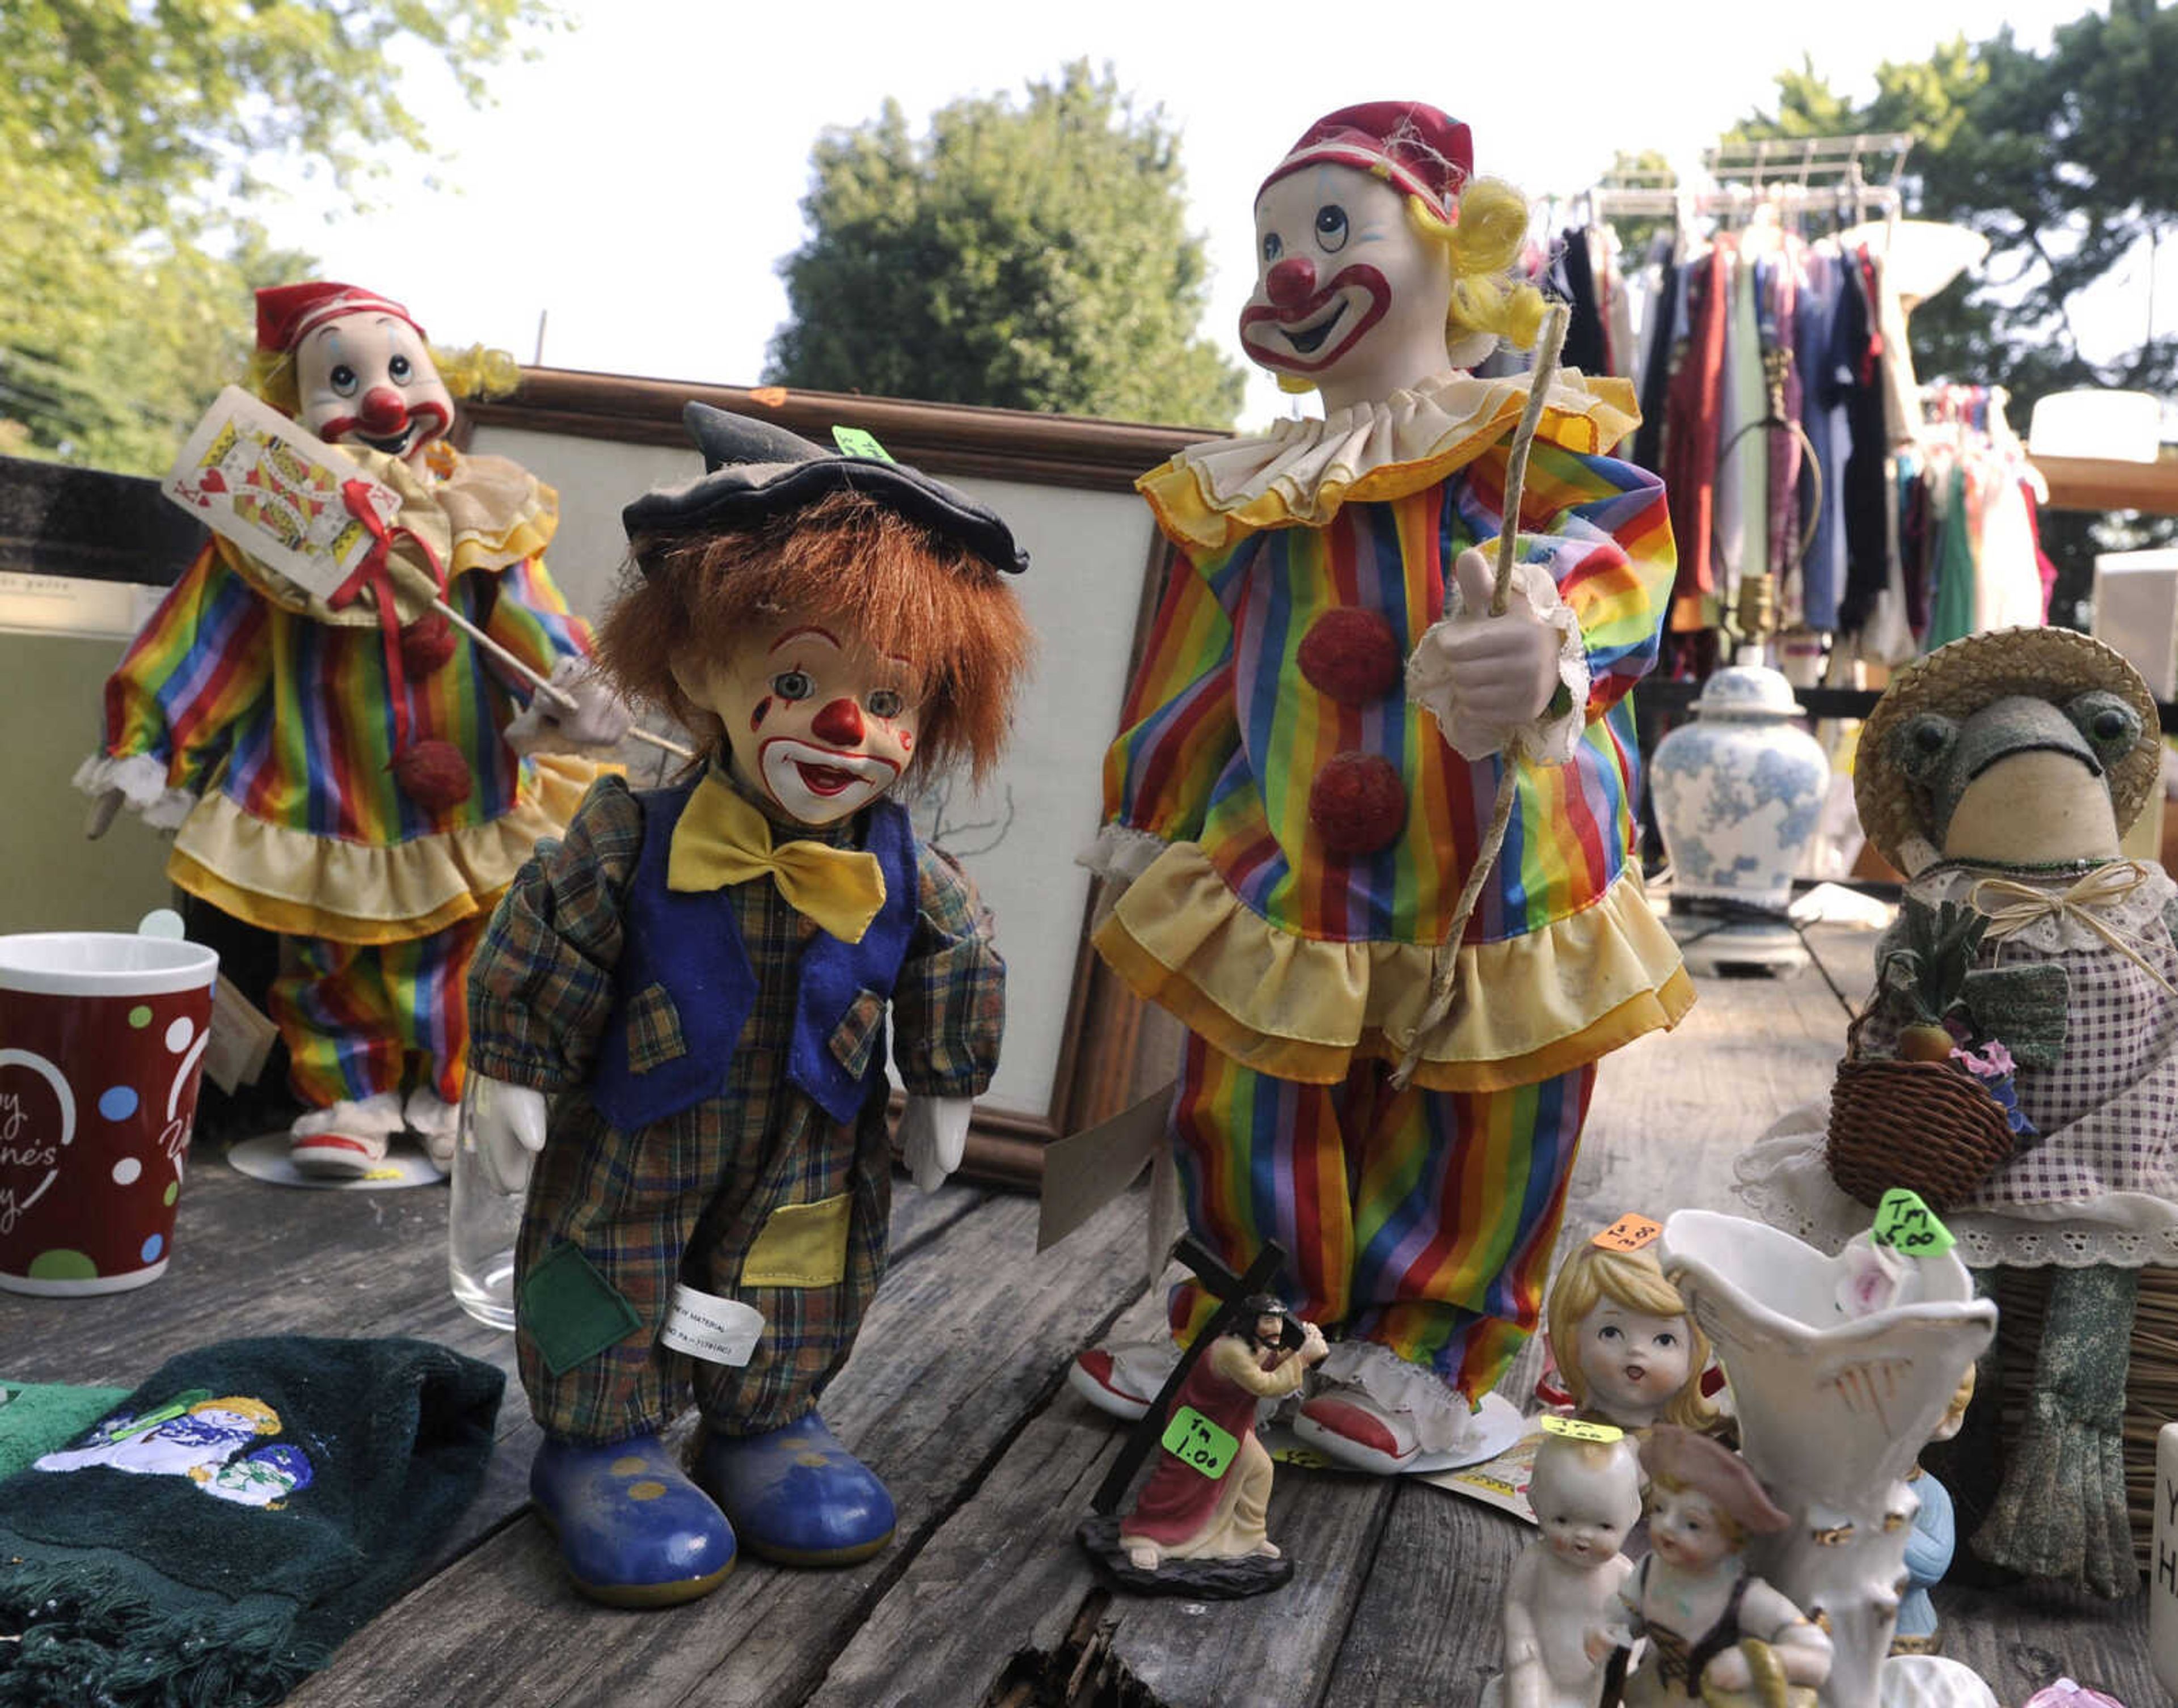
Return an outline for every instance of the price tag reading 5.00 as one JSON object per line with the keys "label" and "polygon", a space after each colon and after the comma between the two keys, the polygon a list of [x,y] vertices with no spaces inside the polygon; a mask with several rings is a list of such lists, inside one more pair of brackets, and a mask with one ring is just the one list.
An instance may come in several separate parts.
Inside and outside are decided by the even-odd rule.
{"label": "price tag reading 5.00", "polygon": [[1956,1240],[1918,1194],[1907,1188],[1894,1188],[1886,1192],[1880,1203],[1872,1233],[1874,1241],[1890,1245],[1905,1255],[1923,1258],[1936,1257],[1951,1249]]}
{"label": "price tag reading 5.00", "polygon": [[1223,1476],[1240,1445],[1237,1438],[1192,1406],[1182,1406],[1174,1412],[1160,1441],[1164,1449],[1204,1476],[1213,1479]]}

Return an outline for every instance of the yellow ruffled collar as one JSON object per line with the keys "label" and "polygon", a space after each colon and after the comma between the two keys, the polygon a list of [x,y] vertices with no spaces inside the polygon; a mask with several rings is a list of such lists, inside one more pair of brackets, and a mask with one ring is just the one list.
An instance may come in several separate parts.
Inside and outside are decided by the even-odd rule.
{"label": "yellow ruffled collar", "polygon": [[[1354,405],[1323,419],[1281,421],[1267,434],[1212,441],[1189,447],[1137,483],[1168,537],[1188,548],[1216,551],[1249,532],[1278,527],[1327,525],[1345,502],[1395,499],[1435,483],[1496,445],[1517,422],[1530,392],[1530,375],[1485,379],[1453,370],[1379,401]],[[1638,406],[1629,381],[1562,369],[1551,383],[1537,434],[1547,442],[1584,455],[1606,451],[1639,424]]]}

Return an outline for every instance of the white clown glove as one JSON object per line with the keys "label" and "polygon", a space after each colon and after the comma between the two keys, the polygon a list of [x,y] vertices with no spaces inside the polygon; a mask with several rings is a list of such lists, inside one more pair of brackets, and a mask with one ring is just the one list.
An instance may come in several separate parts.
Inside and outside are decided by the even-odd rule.
{"label": "white clown glove", "polygon": [[478,1154],[485,1165],[489,1184],[505,1195],[521,1190],[533,1159],[544,1147],[547,1128],[545,1094],[534,1089],[499,1081],[471,1070],[465,1097]]}
{"label": "white clown glove", "polygon": [[612,749],[626,738],[635,720],[632,709],[589,660],[566,656],[555,666],[550,682],[558,695],[539,689],[526,707],[506,728],[506,739],[517,754]]}
{"label": "white clown glove", "polygon": [[940,1097],[909,1094],[898,1127],[898,1138],[910,1176],[917,1187],[925,1192],[934,1192],[961,1163],[972,1109],[972,1098]]}

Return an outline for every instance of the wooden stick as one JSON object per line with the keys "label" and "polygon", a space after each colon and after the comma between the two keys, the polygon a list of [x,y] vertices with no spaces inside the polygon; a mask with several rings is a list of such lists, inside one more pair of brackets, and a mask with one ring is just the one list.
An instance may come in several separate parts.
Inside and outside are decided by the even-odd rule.
{"label": "wooden stick", "polygon": [[[1507,753],[1490,823],[1444,937],[1433,953],[1430,996],[1422,1015],[1391,1079],[1395,1089],[1405,1089],[1417,1067],[1425,1040],[1448,1013],[1456,993],[1458,949],[1466,925],[1501,850],[1516,791],[1518,757]],[[1530,450],[1544,407],[1544,399],[1558,368],[1569,317],[1564,304],[1552,304],[1545,323],[1527,400],[1514,434],[1508,459],[1495,581],[1488,614],[1501,618],[1508,609],[1517,547],[1519,516]]]}
{"label": "wooden stick", "polygon": [[[484,651],[529,682],[562,711],[572,712],[577,708],[575,700],[441,599],[434,598],[433,608],[471,637]],[[635,725],[627,732],[631,737],[684,759],[696,757],[691,749]]]}

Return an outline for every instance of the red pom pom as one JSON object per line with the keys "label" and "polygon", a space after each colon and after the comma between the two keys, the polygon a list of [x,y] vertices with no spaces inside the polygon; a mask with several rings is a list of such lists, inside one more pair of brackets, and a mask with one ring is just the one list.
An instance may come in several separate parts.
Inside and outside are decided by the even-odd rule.
{"label": "red pom pom", "polygon": [[1386,758],[1375,754],[1349,750],[1338,755],[1326,765],[1310,787],[1309,819],[1326,849],[1334,856],[1352,857],[1375,854],[1397,840],[1407,813],[1407,794],[1400,773]]}
{"label": "red pom pom", "polygon": [[400,640],[402,668],[411,680],[433,674],[447,663],[457,648],[457,637],[452,626],[442,614],[432,610],[401,630]]}
{"label": "red pom pom", "polygon": [[1401,681],[1403,660],[1397,640],[1387,619],[1374,612],[1343,607],[1327,612],[1311,625],[1297,651],[1297,663],[1305,681],[1342,705],[1358,706],[1383,696]]}
{"label": "red pom pom", "polygon": [[432,812],[446,810],[468,799],[473,787],[473,777],[470,766],[459,750],[447,741],[430,739],[413,745],[396,755],[389,767],[401,792],[419,805]]}

